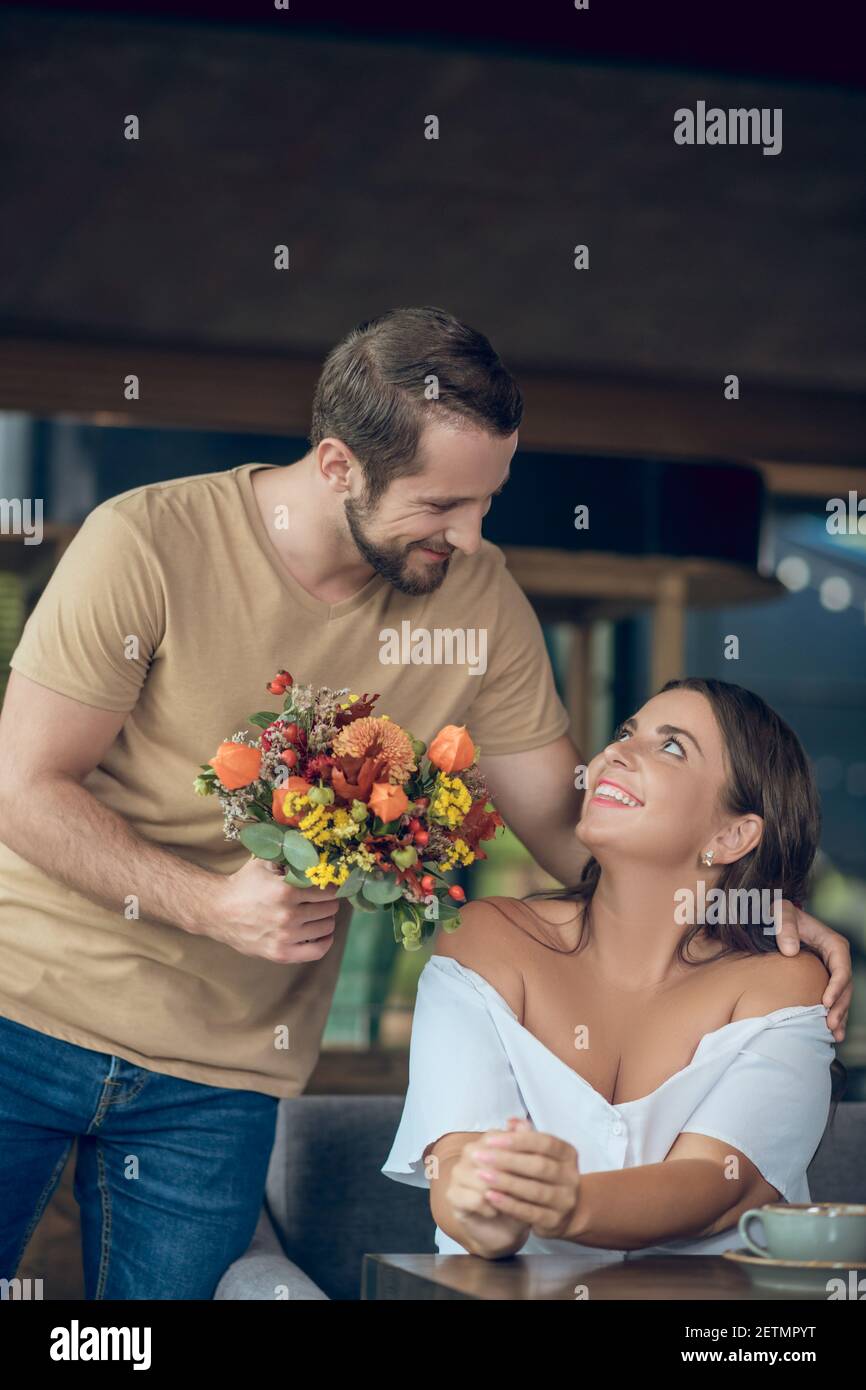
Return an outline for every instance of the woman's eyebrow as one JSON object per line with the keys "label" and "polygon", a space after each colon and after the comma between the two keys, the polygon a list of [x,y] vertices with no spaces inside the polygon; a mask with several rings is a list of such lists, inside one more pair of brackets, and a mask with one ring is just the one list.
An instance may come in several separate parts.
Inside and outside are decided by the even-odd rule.
{"label": "woman's eyebrow", "polygon": [[[700,755],[704,757],[701,747],[694,735],[685,729],[669,725],[657,726],[656,733],[667,735],[681,735],[691,740]],[[620,724],[619,729],[637,732],[637,720],[633,717],[629,717]]]}

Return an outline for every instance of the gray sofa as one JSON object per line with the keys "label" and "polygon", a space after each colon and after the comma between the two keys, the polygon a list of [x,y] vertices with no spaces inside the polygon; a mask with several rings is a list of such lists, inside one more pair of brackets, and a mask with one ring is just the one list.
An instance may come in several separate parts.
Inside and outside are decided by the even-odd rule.
{"label": "gray sofa", "polygon": [[[380,1171],[390,1149],[403,1107],[402,1096],[305,1096],[280,1102],[275,1142],[268,1173],[265,1202],[255,1235],[247,1252],[227,1269],[213,1297],[232,1300],[317,1299],[358,1300],[364,1253],[435,1253],[427,1189],[408,1187],[384,1176]],[[840,1103],[809,1169],[810,1192],[815,1201],[866,1202],[866,1102]]]}

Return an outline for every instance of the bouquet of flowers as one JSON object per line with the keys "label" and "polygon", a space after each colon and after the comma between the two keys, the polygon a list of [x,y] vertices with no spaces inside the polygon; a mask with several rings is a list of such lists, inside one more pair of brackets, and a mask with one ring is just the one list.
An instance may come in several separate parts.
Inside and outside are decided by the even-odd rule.
{"label": "bouquet of flowers", "polygon": [[414,951],[434,932],[436,920],[448,931],[458,928],[464,890],[444,877],[449,871],[486,857],[479,843],[492,838],[503,820],[489,802],[488,790],[476,763],[478,752],[464,726],[445,725],[428,746],[384,715],[372,714],[378,696],[294,684],[291,674],[282,669],[265,687],[270,694],[284,696],[283,712],[257,712],[247,722],[263,731],[257,736],[243,729],[224,742],[193,783],[196,794],[217,794],[223,809],[225,838],[240,840],[252,855],[278,864],[288,883],[302,887],[337,885],[337,898],[348,898],[357,910],[374,911],[390,905],[395,941]]}

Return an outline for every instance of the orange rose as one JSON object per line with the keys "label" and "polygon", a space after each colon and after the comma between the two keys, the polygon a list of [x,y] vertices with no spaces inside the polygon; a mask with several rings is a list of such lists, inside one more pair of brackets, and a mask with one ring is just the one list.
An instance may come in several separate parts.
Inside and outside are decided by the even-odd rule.
{"label": "orange rose", "polygon": [[447,725],[439,732],[428,747],[427,755],[432,764],[444,773],[448,774],[461,771],[469,767],[475,759],[475,748],[465,726]]}
{"label": "orange rose", "polygon": [[258,779],[261,765],[261,751],[248,745],[231,742],[222,742],[219,747],[216,756],[209,761],[209,765],[213,766],[220,781],[227,789],[234,790],[247,786]]}
{"label": "orange rose", "polygon": [[370,809],[384,822],[394,820],[407,810],[409,802],[407,797],[401,786],[383,782],[375,782],[367,803]]}
{"label": "orange rose", "polygon": [[294,776],[289,778],[281,787],[274,789],[272,799],[272,815],[277,823],[288,826],[297,827],[302,815],[286,816],[283,810],[286,794],[292,792],[305,796],[311,789],[311,784],[301,777]]}

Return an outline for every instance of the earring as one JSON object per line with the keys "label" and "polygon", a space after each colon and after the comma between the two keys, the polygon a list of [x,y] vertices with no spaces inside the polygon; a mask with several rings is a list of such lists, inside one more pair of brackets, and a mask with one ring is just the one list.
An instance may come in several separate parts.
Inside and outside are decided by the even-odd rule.
{"label": "earring", "polygon": [[703,863],[708,866],[711,866],[714,858],[714,850],[708,850],[703,853],[701,857]]}

